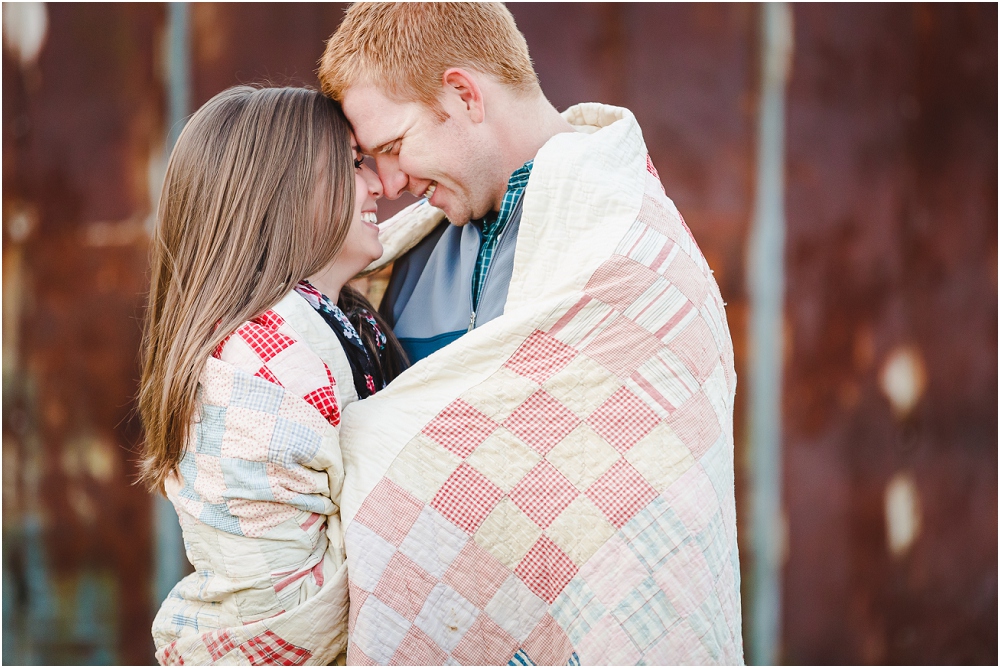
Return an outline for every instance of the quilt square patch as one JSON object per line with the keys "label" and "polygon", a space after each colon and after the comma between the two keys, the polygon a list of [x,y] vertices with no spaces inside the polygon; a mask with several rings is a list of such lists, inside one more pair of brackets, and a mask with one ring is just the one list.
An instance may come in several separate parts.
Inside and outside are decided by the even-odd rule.
{"label": "quilt square patch", "polygon": [[720,356],[712,334],[703,318],[699,316],[693,319],[680,333],[669,342],[668,346],[680,359],[684,361],[690,371],[700,382],[704,382],[713,370],[720,362]]}
{"label": "quilt square patch", "polygon": [[613,395],[588,418],[587,422],[598,434],[602,436],[620,452],[624,454],[650,432],[660,421],[660,417],[642,401],[624,387]]}
{"label": "quilt square patch", "polygon": [[603,511],[610,522],[618,528],[622,527],[658,494],[625,459],[621,459],[587,490],[587,496]]}
{"label": "quilt square patch", "polygon": [[583,419],[587,417],[622,386],[621,380],[602,365],[585,355],[579,355],[571,362],[543,385],[543,390]]}
{"label": "quilt square patch", "polygon": [[679,620],[680,616],[651,576],[646,579],[625,596],[613,612],[613,616],[617,619],[632,641],[640,650],[644,650],[664,634],[669,627]]}
{"label": "quilt square patch", "polygon": [[305,649],[288,642],[272,631],[269,630],[250,639],[238,647],[252,665],[302,665],[312,657],[312,653]]}
{"label": "quilt square patch", "polygon": [[680,289],[693,304],[700,305],[704,302],[709,290],[709,279],[695,261],[685,253],[678,253],[663,273],[665,277]]}
{"label": "quilt square patch", "polygon": [[550,615],[546,615],[535,628],[523,644],[523,648],[537,665],[565,665],[573,653],[573,647],[567,635]]}
{"label": "quilt square patch", "polygon": [[423,428],[422,433],[429,437],[446,449],[463,459],[473,452],[497,427],[497,423],[486,416],[461,399],[456,399]]}
{"label": "quilt square patch", "polygon": [[546,613],[548,604],[531,591],[516,575],[511,574],[484,610],[492,620],[520,643],[524,641],[530,632]]}
{"label": "quilt square patch", "polygon": [[580,490],[588,488],[610,468],[620,457],[619,453],[586,423],[581,423],[574,431],[547,454],[546,459],[550,462],[571,482]]}
{"label": "quilt square patch", "polygon": [[521,345],[504,365],[508,368],[523,376],[530,378],[539,384],[543,383],[578,354],[577,350],[542,331],[536,330]]}
{"label": "quilt square patch", "polygon": [[466,463],[472,466],[505,492],[509,492],[542,458],[537,452],[526,445],[506,428],[501,426],[492,434],[466,459]]}
{"label": "quilt square patch", "polygon": [[575,575],[578,570],[577,566],[553,541],[543,534],[525,556],[515,570],[515,574],[539,597],[551,604]]}
{"label": "quilt square patch", "polygon": [[553,617],[566,632],[574,646],[578,646],[581,640],[591,629],[608,611],[606,607],[597,597],[594,591],[582,577],[576,577],[567,586],[554,602],[551,608],[551,613]]}
{"label": "quilt square patch", "polygon": [[509,575],[510,570],[488,552],[480,547],[476,542],[470,541],[465,546],[445,574],[442,580],[480,609],[485,607]]}
{"label": "quilt square patch", "polygon": [[480,614],[472,626],[452,652],[452,656],[464,665],[487,665],[500,664],[508,661],[518,648],[518,642],[485,614]]}
{"label": "quilt square patch", "polygon": [[537,539],[542,530],[508,499],[504,498],[496,506],[478,530],[474,538],[476,543],[491,554],[509,569],[513,570]]}
{"label": "quilt square patch", "polygon": [[237,647],[237,644],[229,631],[225,629],[221,629],[210,633],[205,636],[205,645],[209,652],[213,661],[218,661],[224,656]]}
{"label": "quilt square patch", "polygon": [[388,605],[410,621],[414,620],[422,608],[429,594],[436,584],[437,580],[405,556],[397,552],[393,556],[381,577],[373,593],[380,600]]}
{"label": "quilt square patch", "polygon": [[400,551],[436,578],[442,578],[454,560],[469,541],[468,535],[431,507],[424,507],[407,536],[399,546]]}
{"label": "quilt square patch", "polygon": [[575,487],[547,461],[543,460],[530,471],[509,493],[510,500],[516,505],[530,518],[543,529],[548,528],[553,522],[579,494]]}
{"label": "quilt square patch", "polygon": [[434,641],[418,628],[414,626],[410,628],[406,635],[401,642],[389,665],[420,666],[443,665],[448,656]]}
{"label": "quilt square patch", "polygon": [[584,348],[583,352],[597,361],[621,378],[628,378],[641,365],[656,354],[663,345],[654,335],[625,317],[618,317]]}
{"label": "quilt square patch", "polygon": [[689,542],[680,547],[664,561],[663,565],[654,572],[654,577],[658,587],[666,594],[680,615],[687,617],[694,613],[698,608],[713,591],[713,583],[710,569],[696,544]]}
{"label": "quilt square patch", "polygon": [[615,532],[615,527],[608,522],[603,513],[585,496],[579,496],[570,505],[546,530],[546,534],[578,565],[584,564]]}
{"label": "quilt square patch", "polygon": [[419,500],[427,504],[463,461],[423,434],[417,434],[403,449],[390,466],[385,476]]}
{"label": "quilt square patch", "polygon": [[424,506],[422,502],[411,495],[390,480],[383,478],[368,496],[353,520],[363,523],[392,544],[398,547],[413,525]]}
{"label": "quilt square patch", "polygon": [[641,294],[658,279],[658,274],[647,267],[624,255],[613,255],[599,267],[590,278],[584,289],[586,293],[619,310],[623,311]]}
{"label": "quilt square patch", "polygon": [[675,481],[696,463],[688,448],[683,444],[670,427],[661,422],[634,447],[626,453],[625,457],[642,476],[648,482],[659,492],[663,492]]}
{"label": "quilt square patch", "polygon": [[540,390],[530,397],[504,422],[504,426],[520,438],[525,443],[543,455],[549,451],[572,431],[580,421],[575,414],[546,392]]}
{"label": "quilt square patch", "polygon": [[370,593],[378,584],[387,565],[396,551],[395,547],[368,527],[358,522],[352,522],[348,527],[345,534],[345,542],[351,548],[348,552],[348,571],[351,584]]}
{"label": "quilt square patch", "polygon": [[637,664],[642,655],[614,617],[608,614],[598,621],[577,647],[582,665],[615,665],[620,666]]}
{"label": "quilt square patch", "polygon": [[475,533],[479,526],[492,510],[496,504],[504,495],[500,489],[468,464],[462,464],[447,480],[432,500],[430,505],[460,528],[470,534]]}
{"label": "quilt square patch", "polygon": [[447,652],[451,652],[455,648],[474,622],[480,611],[452,588],[442,583],[438,583],[429,595],[425,604],[415,621],[415,625],[425,632],[438,646]]}
{"label": "quilt square patch", "polygon": [[411,623],[394,610],[374,597],[370,595],[358,615],[355,627],[355,633],[351,640],[350,645],[360,650],[376,664],[385,665],[389,663],[411,627]]}
{"label": "quilt square patch", "polygon": [[722,433],[718,418],[712,405],[703,392],[698,392],[684,403],[680,408],[671,415],[668,421],[673,430],[688,447],[696,459],[704,455]]}

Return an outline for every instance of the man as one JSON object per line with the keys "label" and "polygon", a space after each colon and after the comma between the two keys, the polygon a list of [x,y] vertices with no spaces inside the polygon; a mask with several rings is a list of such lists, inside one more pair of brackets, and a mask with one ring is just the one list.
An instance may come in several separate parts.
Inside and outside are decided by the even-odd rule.
{"label": "man", "polygon": [[[503,314],[521,212],[520,201],[536,153],[554,134],[575,131],[541,93],[524,40],[507,11],[498,5],[475,8],[424,7],[408,10],[374,6],[352,12],[360,31],[381,32],[399,20],[413,21],[407,34],[420,37],[427,30],[451,30],[440,50],[402,48],[349,59],[345,50],[355,48],[349,40],[333,38],[325,56],[322,77],[327,93],[343,102],[345,113],[355,126],[360,147],[374,159],[390,200],[407,191],[443,210],[453,227],[443,224],[397,264],[383,310],[414,363],[474,328]],[[472,45],[462,38],[463,20],[493,37],[485,43]],[[348,63],[366,62],[367,73],[352,73]],[[417,74],[400,80],[393,72],[410,69]]]}
{"label": "man", "polygon": [[362,150],[374,158],[387,198],[407,191],[424,199],[384,226],[382,263],[396,260],[384,308],[415,365],[383,392],[346,410],[341,435],[346,474],[342,513],[351,584],[350,663],[740,663],[742,650],[733,478],[732,407],[735,387],[731,342],[718,288],[686,225],[662,190],[633,115],[623,109],[589,103],[558,113],[541,93],[523,37],[502,4],[354,4],[327,45],[319,72],[324,91],[341,102]]}

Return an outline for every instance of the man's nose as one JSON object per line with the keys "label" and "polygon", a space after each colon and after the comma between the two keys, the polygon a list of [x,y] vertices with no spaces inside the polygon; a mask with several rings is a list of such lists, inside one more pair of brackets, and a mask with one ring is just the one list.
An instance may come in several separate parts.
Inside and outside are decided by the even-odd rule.
{"label": "man's nose", "polygon": [[379,179],[381,183],[383,196],[390,200],[394,200],[398,198],[405,189],[408,183],[408,177],[389,156],[382,157],[378,155],[375,160]]}

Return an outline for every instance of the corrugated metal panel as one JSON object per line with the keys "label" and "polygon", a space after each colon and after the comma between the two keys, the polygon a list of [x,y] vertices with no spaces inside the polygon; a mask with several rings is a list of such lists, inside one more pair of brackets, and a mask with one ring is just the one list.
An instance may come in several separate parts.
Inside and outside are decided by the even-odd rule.
{"label": "corrugated metal panel", "polygon": [[4,354],[4,661],[43,663],[147,663],[150,659],[150,496],[132,484],[138,427],[130,401],[136,390],[139,321],[146,283],[146,219],[150,212],[149,185],[151,159],[161,144],[163,96],[154,49],[163,25],[163,8],[155,5],[52,5],[47,8],[47,35],[37,63],[19,63],[6,48],[3,61],[4,233],[4,326],[17,340]]}
{"label": "corrugated metal panel", "polygon": [[996,5],[797,5],[796,53],[789,93],[788,164],[788,329],[790,338],[785,397],[786,463],[789,539],[784,608],[786,659],[793,663],[996,663],[997,655],[997,13]]}

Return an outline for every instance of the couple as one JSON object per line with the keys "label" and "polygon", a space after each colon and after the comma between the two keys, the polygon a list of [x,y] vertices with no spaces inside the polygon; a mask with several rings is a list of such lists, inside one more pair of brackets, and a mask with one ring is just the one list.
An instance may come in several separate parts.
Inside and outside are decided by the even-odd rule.
{"label": "couple", "polygon": [[[234,88],[217,95],[191,117],[171,157],[157,221],[140,406],[147,434],[145,481],[174,502],[195,572],[176,585],[153,622],[158,661],[165,664],[415,664],[742,663],[742,645],[733,479],[732,407],[735,388],[732,347],[719,290],[687,226],[663,191],[634,117],[625,109],[584,103],[559,114],[541,94],[522,34],[502,4],[354,4],[328,44],[319,70],[325,96],[305,89]],[[347,284],[350,278],[396,261],[380,314]],[[376,199],[407,191],[424,199],[376,227]],[[361,159],[373,157],[377,175]]]}

